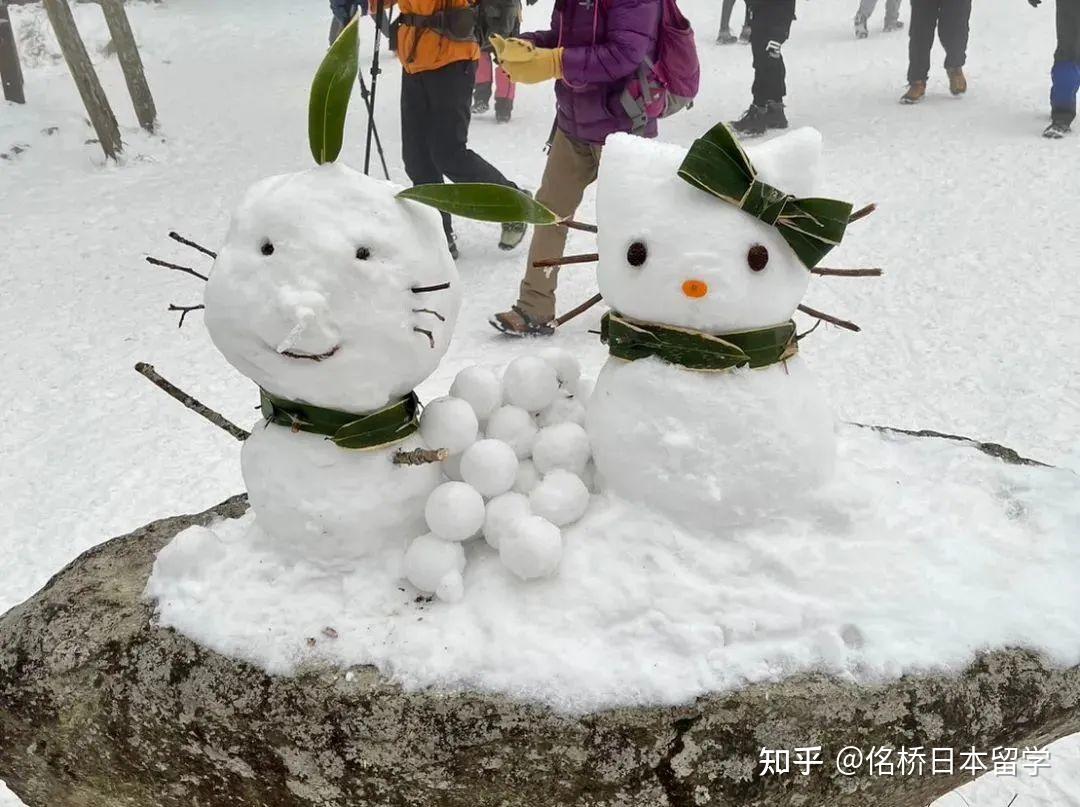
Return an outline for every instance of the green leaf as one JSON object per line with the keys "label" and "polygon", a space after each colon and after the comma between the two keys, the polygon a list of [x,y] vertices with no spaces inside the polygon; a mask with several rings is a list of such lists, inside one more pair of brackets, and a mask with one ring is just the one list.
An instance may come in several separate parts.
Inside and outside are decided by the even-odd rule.
{"label": "green leaf", "polygon": [[311,89],[309,105],[309,140],[312,154],[318,165],[334,161],[340,153],[343,142],[345,121],[350,98],[359,70],[358,37],[358,15],[345,28],[327,52],[315,75]]}
{"label": "green leaf", "polygon": [[432,207],[442,212],[476,220],[502,223],[519,222],[536,225],[550,225],[558,223],[561,219],[552,211],[521,190],[505,186],[485,183],[455,183],[419,185],[400,192],[397,197],[418,202]]}

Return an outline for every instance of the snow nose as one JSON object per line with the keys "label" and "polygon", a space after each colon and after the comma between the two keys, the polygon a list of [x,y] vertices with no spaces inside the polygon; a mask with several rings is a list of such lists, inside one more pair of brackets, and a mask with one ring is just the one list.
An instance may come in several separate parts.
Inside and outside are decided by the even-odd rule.
{"label": "snow nose", "polygon": [[704,281],[696,279],[688,279],[682,283],[682,291],[685,296],[694,299],[704,298],[709,292],[709,285]]}
{"label": "snow nose", "polygon": [[338,330],[331,320],[328,301],[320,292],[283,288],[279,294],[279,310],[283,323],[289,329],[286,335],[274,347],[278,353],[294,352],[318,354],[331,349],[338,344],[339,335]]}

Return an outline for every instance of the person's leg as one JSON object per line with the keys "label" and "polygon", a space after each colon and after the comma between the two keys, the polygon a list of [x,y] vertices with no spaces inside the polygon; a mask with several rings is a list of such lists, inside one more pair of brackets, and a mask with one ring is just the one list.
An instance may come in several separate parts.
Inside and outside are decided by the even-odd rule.
{"label": "person's leg", "polygon": [[[586,188],[596,180],[601,152],[600,146],[574,140],[557,130],[550,151],[536,199],[561,217],[571,218],[579,205]],[[527,259],[525,276],[520,286],[518,307],[531,321],[545,323],[555,318],[555,295],[558,279],[558,269],[548,270],[534,267],[534,263],[541,260],[557,259],[563,256],[568,232],[566,227],[559,225],[535,227]]]}
{"label": "person's leg", "polygon": [[765,106],[771,102],[782,103],[786,93],[786,69],[782,52],[782,44],[787,41],[794,16],[795,0],[770,0],[756,3],[754,7],[751,35],[755,76],[752,88],[754,105]]}
{"label": "person's leg", "polygon": [[427,101],[431,106],[428,131],[428,139],[435,164],[443,175],[455,182],[476,182],[497,184],[516,188],[517,186],[484,159],[467,147],[470,119],[470,97],[475,81],[476,63],[472,61],[461,61],[421,74],[429,78]]}
{"label": "person's leg", "polygon": [[907,78],[909,84],[927,81],[930,67],[930,54],[937,25],[938,11],[940,0],[911,0],[911,18],[909,32],[909,64]]}
{"label": "person's leg", "polygon": [[[434,161],[428,138],[428,130],[432,124],[425,83],[425,73],[410,74],[403,71],[402,76],[400,101],[402,156],[406,173],[413,185],[441,183],[444,177]],[[450,215],[442,214],[444,229],[449,237],[452,230]]]}
{"label": "person's leg", "polygon": [[901,25],[900,18],[901,0],[886,0],[885,15],[885,26],[886,30],[895,29]]}
{"label": "person's leg", "polygon": [[1057,0],[1057,45],[1052,72],[1051,103],[1053,123],[1067,129],[1072,123],[1076,116],[1077,95],[1080,90],[1080,5],[1073,0]]}
{"label": "person's leg", "polygon": [[873,13],[876,7],[878,0],[861,0],[856,15],[856,19],[868,20]]}
{"label": "person's leg", "polygon": [[723,0],[721,14],[720,31],[730,31],[730,22],[732,14],[734,8],[735,0]]}
{"label": "person's leg", "polygon": [[495,72],[496,97],[500,99],[505,99],[512,102],[516,93],[515,84],[512,80],[507,72],[500,66]]}
{"label": "person's leg", "polygon": [[971,10],[971,0],[942,0],[938,29],[938,35],[946,54],[944,66],[947,70],[961,68],[966,64],[966,56],[969,34],[969,26]]}
{"label": "person's leg", "polygon": [[477,69],[473,95],[473,113],[486,110],[491,98],[493,74],[491,54],[485,51],[481,51]]}

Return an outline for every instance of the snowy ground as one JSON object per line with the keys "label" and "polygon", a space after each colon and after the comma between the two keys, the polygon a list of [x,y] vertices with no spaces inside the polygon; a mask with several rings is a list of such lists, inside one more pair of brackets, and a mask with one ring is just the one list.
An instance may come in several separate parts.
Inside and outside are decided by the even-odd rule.
{"label": "snowy ground", "polygon": [[[124,165],[103,167],[69,78],[49,41],[24,41],[29,106],[0,105],[0,248],[0,317],[8,343],[0,362],[5,391],[0,444],[3,507],[0,511],[0,612],[30,595],[61,565],[89,546],[160,516],[204,509],[241,488],[236,443],[166,398],[129,369],[138,360],[152,361],[163,374],[242,424],[252,421],[253,389],[214,352],[196,314],[180,332],[165,305],[196,301],[202,290],[194,279],[156,271],[141,262],[146,253],[198,262],[164,237],[171,228],[213,245],[224,232],[229,209],[250,181],[307,165],[305,106],[308,79],[320,57],[327,23],[322,4],[266,0],[255,14],[247,4],[172,0],[131,9],[163,124],[159,138],[137,131],[116,62],[96,56],[128,142]],[[831,387],[842,418],[958,432],[1002,442],[1047,462],[1079,466],[1080,384],[1075,351],[1080,208],[1071,179],[1080,167],[1077,139],[1052,144],[1037,138],[1046,117],[1046,76],[1053,46],[1052,13],[1018,2],[975,6],[967,99],[949,98],[938,66],[925,104],[901,108],[906,40],[901,34],[854,42],[846,0],[803,2],[787,51],[790,74],[789,115],[794,123],[815,125],[825,134],[827,193],[859,202],[877,200],[882,211],[855,230],[831,264],[885,266],[890,275],[878,283],[815,280],[807,304],[854,319],[866,328],[860,335],[820,330],[803,354]],[[522,259],[497,252],[492,227],[460,224],[466,299],[455,343],[429,390],[445,390],[455,370],[470,362],[506,360],[523,346],[499,341],[483,322],[488,312],[511,303]],[[718,10],[706,0],[683,0],[700,33],[706,84],[696,107],[666,123],[663,138],[683,143],[746,106],[750,72],[748,49],[710,44]],[[481,118],[473,126],[473,144],[516,181],[535,187],[551,115],[549,88],[523,88],[509,128]],[[1053,770],[1031,780],[985,779],[940,801],[938,807],[1027,805],[1080,806],[1080,740],[1057,743]],[[390,65],[380,90],[379,121],[394,178],[404,182],[397,146],[396,68]],[[598,365],[603,354],[588,331],[596,319],[585,316],[556,340]],[[593,293],[588,270],[566,270],[562,299],[566,308]],[[76,8],[92,51],[107,39],[96,7]],[[360,162],[362,117],[354,115],[344,159]],[[14,6],[16,28],[34,33],[41,11]],[[527,25],[543,21],[546,2],[527,10]],[[591,196],[579,217],[593,218]]]}

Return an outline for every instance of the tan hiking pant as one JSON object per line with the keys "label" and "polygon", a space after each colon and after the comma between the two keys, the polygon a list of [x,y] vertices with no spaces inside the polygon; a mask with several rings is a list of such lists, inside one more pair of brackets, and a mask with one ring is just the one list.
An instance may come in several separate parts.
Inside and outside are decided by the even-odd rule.
{"label": "tan hiking pant", "polygon": [[[561,217],[572,218],[583,196],[585,189],[596,180],[601,153],[601,146],[574,140],[558,129],[549,152],[540,188],[535,198]],[[558,268],[550,269],[534,268],[535,261],[562,258],[569,229],[560,225],[535,227],[529,251],[525,275],[520,287],[518,307],[535,321],[546,323],[555,318],[555,295],[558,279]]]}

